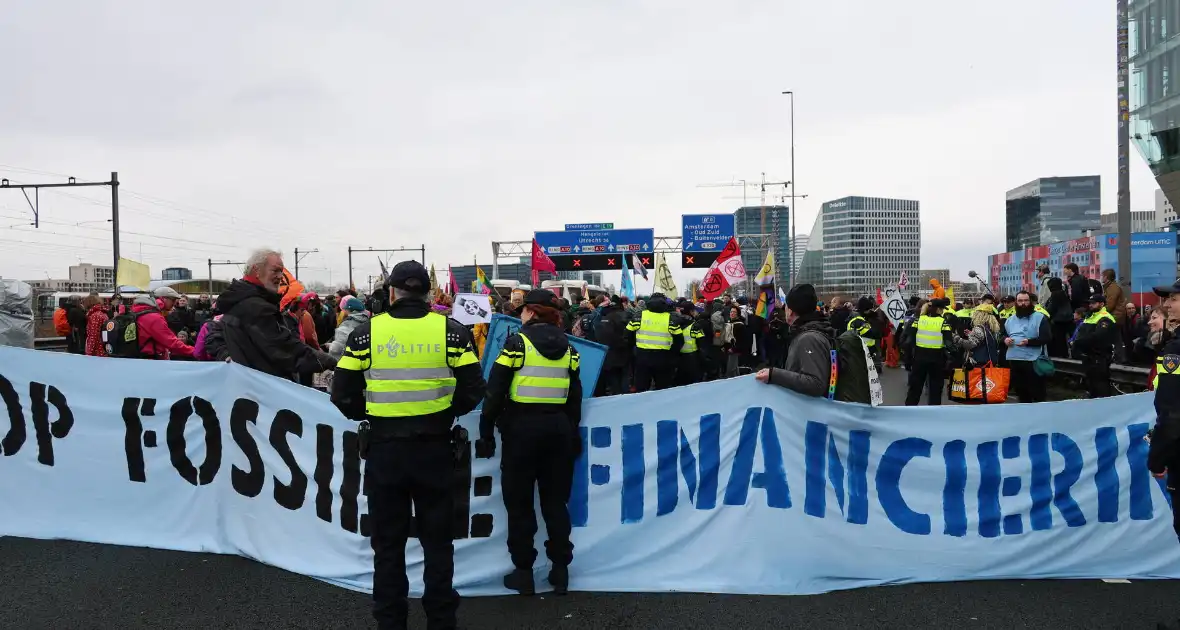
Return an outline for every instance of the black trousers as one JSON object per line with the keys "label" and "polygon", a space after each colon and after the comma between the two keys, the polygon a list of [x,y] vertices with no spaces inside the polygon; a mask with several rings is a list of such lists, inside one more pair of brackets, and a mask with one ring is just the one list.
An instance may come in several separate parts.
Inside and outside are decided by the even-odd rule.
{"label": "black trousers", "polygon": [[639,351],[636,356],[634,373],[635,377],[635,392],[645,392],[651,390],[660,390],[670,388],[674,383],[676,368],[675,356],[669,351]]}
{"label": "black trousers", "polygon": [[626,365],[615,367],[604,367],[600,372],[595,391],[595,397],[619,395],[628,393],[627,380],[629,369]]}
{"label": "black trousers", "polygon": [[923,388],[928,388],[928,404],[934,406],[942,405],[942,391],[945,373],[945,366],[942,361],[914,360],[908,379],[908,388],[905,406],[915,406],[919,404]]}
{"label": "black trousers", "polygon": [[1009,366],[1011,373],[1011,385],[1022,403],[1045,402],[1047,398],[1045,378],[1036,374],[1033,361],[1017,360],[1009,360]]}
{"label": "black trousers", "polygon": [[430,630],[455,628],[459,596],[453,587],[454,561],[452,530],[454,460],[449,439],[435,441],[390,441],[375,443],[370,446],[365,471],[365,484],[372,529],[371,542],[374,553],[373,613],[380,629],[406,629],[408,613],[408,580],[406,575],[405,548],[410,532],[412,506],[419,541],[423,549],[425,590],[422,602]]}
{"label": "black trousers", "polygon": [[690,353],[681,353],[678,358],[678,362],[675,380],[675,385],[680,386],[694,384],[702,381],[702,377],[701,358],[697,352]]}
{"label": "black trousers", "polygon": [[574,455],[573,437],[567,428],[538,426],[542,422],[568,422],[565,418],[520,418],[507,420],[508,431],[502,434],[501,487],[508,520],[508,549],[515,568],[531,571],[537,555],[534,545],[537,523],[534,508],[534,486],[539,493],[540,505],[548,536],[545,546],[548,558],[554,566],[568,566],[572,560],[571,521],[567,507],[573,479]]}
{"label": "black trousers", "polygon": [[1087,392],[1091,398],[1102,398],[1111,396],[1111,386],[1110,363],[1108,360],[1087,358],[1084,361],[1084,367]]}

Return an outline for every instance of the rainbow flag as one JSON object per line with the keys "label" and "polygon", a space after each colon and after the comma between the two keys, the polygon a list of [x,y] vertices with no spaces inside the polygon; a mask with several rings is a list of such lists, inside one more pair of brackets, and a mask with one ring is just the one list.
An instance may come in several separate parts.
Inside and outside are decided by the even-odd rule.
{"label": "rainbow flag", "polygon": [[473,291],[477,293],[488,294],[492,294],[492,288],[490,282],[489,282],[485,273],[481,268],[476,267],[477,277],[475,281],[473,281]]}

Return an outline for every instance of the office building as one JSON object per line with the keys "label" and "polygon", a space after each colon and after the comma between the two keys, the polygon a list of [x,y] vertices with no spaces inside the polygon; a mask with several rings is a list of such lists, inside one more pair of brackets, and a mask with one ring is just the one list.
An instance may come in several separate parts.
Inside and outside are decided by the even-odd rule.
{"label": "office building", "polygon": [[821,298],[827,297],[823,271],[824,251],[823,213],[821,211],[816,217],[810,232],[807,245],[795,279],[795,284],[810,284],[815,287]]}
{"label": "office building", "polygon": [[167,268],[162,271],[161,279],[166,281],[187,280],[192,280],[192,273],[190,269],[186,268],[173,267],[171,268]]}
{"label": "office building", "polygon": [[[1063,242],[1049,244],[988,256],[990,284],[997,291],[1006,294],[1014,294],[1021,290],[1037,290],[1036,269],[1042,265],[1048,265],[1051,276],[1063,277],[1063,266],[1071,262],[1078,265],[1080,273],[1089,278],[1099,278],[1104,269],[1118,269],[1118,235],[1106,233]],[[1131,281],[1132,295],[1129,301],[1139,304],[1155,304],[1159,301],[1152,291],[1152,287],[1170,283],[1176,277],[1177,261],[1177,234],[1173,232],[1132,233],[1131,251],[1132,275]]]}
{"label": "office building", "polygon": [[113,289],[115,280],[113,267],[96,265],[89,263],[81,263],[69,266],[69,282],[80,285],[94,286],[101,291],[109,291]]}
{"label": "office building", "polygon": [[916,277],[920,268],[921,233],[918,201],[898,199],[852,196],[823,203],[821,210],[823,221],[823,278],[826,292],[851,297],[876,294],[877,289],[897,281],[903,270],[911,278]]}
{"label": "office building", "polygon": [[[1131,232],[1136,233],[1157,231],[1157,222],[1156,213],[1153,209],[1149,211],[1131,211]],[[1118,213],[1101,214],[1101,232],[1106,233],[1118,233]]]}
{"label": "office building", "polygon": [[1158,189],[1155,192],[1155,203],[1156,231],[1176,231],[1176,225],[1180,220],[1175,209],[1162,190]]}
{"label": "office building", "polygon": [[1101,201],[1100,176],[1088,176],[1039,178],[1006,193],[1006,244],[1009,251],[1075,239],[1101,230]]}
{"label": "office building", "polygon": [[[734,212],[735,224],[735,233],[741,247],[743,264],[751,282],[763,264],[769,250],[774,249],[777,276],[776,283],[782,286],[786,281],[786,256],[790,249],[790,237],[789,210],[787,206],[749,206],[740,208]],[[773,237],[777,230],[777,242]]]}
{"label": "office building", "polygon": [[1128,45],[1130,84],[1125,95],[1128,104],[1130,141],[1148,164],[1167,199],[1180,200],[1180,99],[1175,98],[1180,92],[1174,70],[1180,68],[1180,50],[1177,46],[1177,35],[1180,31],[1180,3],[1173,0],[1132,0],[1127,8],[1130,28]]}
{"label": "office building", "polygon": [[792,272],[797,276],[808,248],[809,236],[807,233],[795,234],[795,242],[791,244],[791,248]]}
{"label": "office building", "polygon": [[[603,272],[583,271],[560,271],[556,273],[557,279],[564,280],[583,281],[591,285],[602,286],[603,276]],[[650,275],[653,270],[648,270]]]}

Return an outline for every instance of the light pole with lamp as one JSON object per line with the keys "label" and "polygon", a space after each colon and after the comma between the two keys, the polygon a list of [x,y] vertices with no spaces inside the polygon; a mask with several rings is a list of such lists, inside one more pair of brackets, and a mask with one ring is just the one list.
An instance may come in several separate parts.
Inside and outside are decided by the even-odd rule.
{"label": "light pole with lamp", "polygon": [[794,169],[795,163],[794,110],[794,91],[785,91],[781,93],[790,97],[790,161],[791,201],[789,210],[790,216],[791,242],[790,247],[791,253],[788,257],[788,284],[794,287],[795,273],[793,255],[796,233],[796,220],[795,197],[796,181]]}

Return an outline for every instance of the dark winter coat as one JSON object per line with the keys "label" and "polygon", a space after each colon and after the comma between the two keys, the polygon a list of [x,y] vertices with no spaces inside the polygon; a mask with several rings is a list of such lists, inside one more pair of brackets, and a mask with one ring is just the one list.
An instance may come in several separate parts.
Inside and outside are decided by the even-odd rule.
{"label": "dark winter coat", "polygon": [[629,362],[631,351],[628,343],[626,329],[630,316],[621,305],[612,304],[601,308],[601,313],[595,325],[595,340],[609,349],[604,361],[603,369],[623,368]]}
{"label": "dark winter coat", "polygon": [[1091,290],[1089,283],[1083,274],[1078,273],[1071,276],[1068,281],[1070,298],[1072,309],[1084,308],[1088,307]]}
{"label": "dark winter coat", "polygon": [[280,309],[280,295],[263,287],[243,280],[235,280],[218,299],[218,308],[223,314],[221,339],[206,339],[206,352],[220,360],[230,359],[234,362],[274,376],[290,379],[296,374],[317,372],[334,367],[336,361],[326,354],[310,347],[288,326]]}
{"label": "dark winter coat", "polygon": [[791,338],[784,370],[771,368],[769,382],[808,396],[821,397],[827,394],[831,372],[831,362],[830,353],[835,330],[820,312],[810,312],[799,317],[791,326]]}

